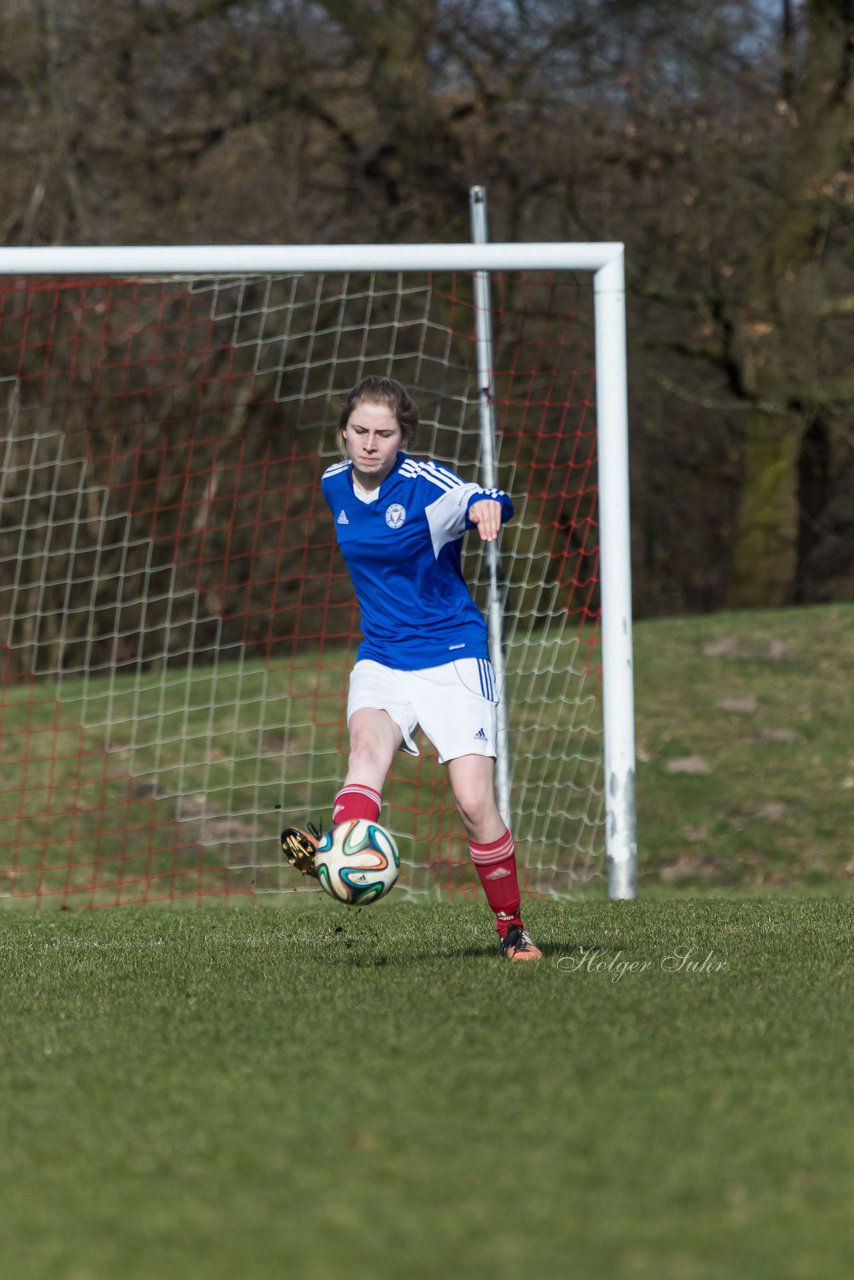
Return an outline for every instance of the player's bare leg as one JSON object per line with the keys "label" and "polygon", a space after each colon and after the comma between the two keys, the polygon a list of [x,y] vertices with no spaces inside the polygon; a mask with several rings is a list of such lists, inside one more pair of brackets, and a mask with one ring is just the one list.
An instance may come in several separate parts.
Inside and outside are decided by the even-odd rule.
{"label": "player's bare leg", "polygon": [[402,730],[385,710],[370,708],[363,708],[352,713],[348,724],[350,744],[347,773],[343,787],[362,785],[373,788],[376,792],[381,793],[393,760],[403,741]]}
{"label": "player's bare leg", "polygon": [[381,809],[383,786],[395,755],[403,740],[402,730],[385,710],[374,708],[362,708],[352,713],[348,723],[350,742],[347,773],[344,782],[333,801],[332,825],[352,820],[378,821]]}
{"label": "player's bare leg", "polygon": [[[350,753],[346,780],[333,802],[332,825],[358,818],[376,819],[379,814],[382,787],[394,756],[402,740],[402,732],[386,711],[375,709],[363,709],[354,713],[349,722],[350,738]],[[281,834],[282,850],[288,862],[301,874],[315,876],[314,857],[320,833],[310,826],[308,830],[289,826]]]}
{"label": "player's bare leg", "polygon": [[471,754],[452,759],[448,763],[449,779],[457,808],[470,841],[480,844],[494,842],[506,832],[506,826],[497,807],[495,795],[494,762],[493,757]]}
{"label": "player's bare leg", "polygon": [[468,836],[471,855],[489,904],[496,916],[501,952],[508,959],[521,961],[542,959],[542,954],[524,929],[520,915],[521,897],[518,884],[514,841],[496,805],[494,778],[494,760],[489,756],[467,755],[448,761],[449,777],[457,808]]}

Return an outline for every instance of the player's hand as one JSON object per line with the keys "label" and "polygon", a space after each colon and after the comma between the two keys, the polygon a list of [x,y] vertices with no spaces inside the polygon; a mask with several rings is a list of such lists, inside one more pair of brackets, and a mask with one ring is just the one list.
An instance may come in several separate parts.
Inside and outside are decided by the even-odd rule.
{"label": "player's hand", "polygon": [[484,541],[493,541],[497,538],[502,522],[502,507],[499,501],[492,499],[482,499],[472,504],[468,511],[468,517],[477,527],[480,538]]}

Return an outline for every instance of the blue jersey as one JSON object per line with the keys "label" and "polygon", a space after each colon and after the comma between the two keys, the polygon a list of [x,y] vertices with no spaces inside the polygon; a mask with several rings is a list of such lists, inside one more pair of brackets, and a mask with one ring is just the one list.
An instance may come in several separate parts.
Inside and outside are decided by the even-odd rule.
{"label": "blue jersey", "polygon": [[414,459],[401,452],[373,501],[365,502],[353,491],[352,462],[345,460],[326,469],[321,486],[334,518],[338,544],[346,562],[361,611],[362,640],[357,658],[371,659],[398,670],[418,670],[465,658],[488,658],[487,626],[467,587],[461,569],[461,544],[464,531],[476,527],[466,514],[471,504],[488,497],[501,502],[503,523],[511,519],[514,509],[508,496],[500,490],[484,490],[435,462]]}

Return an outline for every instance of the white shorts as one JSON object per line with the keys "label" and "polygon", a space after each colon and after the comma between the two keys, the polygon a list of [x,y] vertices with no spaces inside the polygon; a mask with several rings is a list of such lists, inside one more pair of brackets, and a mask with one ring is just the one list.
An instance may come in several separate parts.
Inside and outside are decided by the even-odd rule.
{"label": "white shorts", "polygon": [[497,695],[492,664],[484,659],[469,658],[417,671],[398,671],[369,659],[358,661],[351,673],[347,713],[348,721],[355,711],[369,708],[385,710],[400,728],[403,736],[402,750],[416,756],[420,754],[413,737],[419,727],[436,748],[441,763],[466,755],[496,756],[497,722]]}

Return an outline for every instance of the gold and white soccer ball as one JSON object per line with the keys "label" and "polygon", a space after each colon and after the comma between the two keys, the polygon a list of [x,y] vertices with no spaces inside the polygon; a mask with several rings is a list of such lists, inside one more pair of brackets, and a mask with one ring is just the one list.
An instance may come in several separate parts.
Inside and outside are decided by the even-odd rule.
{"label": "gold and white soccer ball", "polygon": [[397,881],[400,865],[399,852],[393,836],[378,823],[358,818],[335,826],[321,838],[314,855],[314,866],[322,888],[337,901],[354,906],[368,905],[387,895]]}

